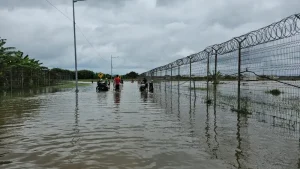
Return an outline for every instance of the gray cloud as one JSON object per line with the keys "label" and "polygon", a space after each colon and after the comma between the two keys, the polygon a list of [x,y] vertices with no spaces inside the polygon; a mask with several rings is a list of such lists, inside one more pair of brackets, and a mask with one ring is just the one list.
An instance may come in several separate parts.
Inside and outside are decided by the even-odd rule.
{"label": "gray cloud", "polygon": [[182,0],[181,0],[157,0],[156,3],[157,6],[170,6],[179,5],[181,1],[182,3]]}
{"label": "gray cloud", "polygon": [[[0,8],[4,8],[12,10],[20,8],[52,8],[51,5],[50,7],[46,1],[47,0],[2,0]],[[85,2],[77,2],[76,5],[93,7],[98,8],[112,9],[117,8],[123,7],[125,4],[134,0],[85,0]],[[56,5],[72,5],[72,0],[48,0],[52,3]]]}
{"label": "gray cloud", "polygon": [[[133,70],[141,72],[162,65],[203,49],[210,45],[220,43],[242,34],[261,27],[300,11],[300,1],[296,0],[229,0],[225,1],[217,0],[210,1],[198,0],[168,0],[86,0],[86,2],[76,2],[76,21],[82,31],[92,44],[94,48],[89,45],[77,29],[78,63],[79,68],[105,72],[110,73],[110,55],[119,56],[114,62],[115,72],[124,73]],[[11,0],[0,2],[0,36],[8,40],[8,45],[16,47],[33,57],[42,61],[46,66],[68,68],[73,69],[74,57],[72,23],[52,7],[44,0]],[[72,17],[71,0],[49,0],[71,19]]]}

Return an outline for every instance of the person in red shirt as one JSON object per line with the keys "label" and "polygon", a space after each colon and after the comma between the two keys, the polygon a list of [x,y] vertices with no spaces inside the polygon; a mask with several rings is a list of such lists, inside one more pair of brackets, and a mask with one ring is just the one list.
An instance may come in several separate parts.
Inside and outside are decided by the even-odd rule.
{"label": "person in red shirt", "polygon": [[115,89],[118,90],[120,89],[120,84],[121,80],[118,74],[114,79]]}

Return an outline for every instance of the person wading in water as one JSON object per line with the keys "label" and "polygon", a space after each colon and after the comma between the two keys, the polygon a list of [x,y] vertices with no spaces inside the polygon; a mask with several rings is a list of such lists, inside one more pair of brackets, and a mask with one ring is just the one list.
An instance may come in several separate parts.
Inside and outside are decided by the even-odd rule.
{"label": "person wading in water", "polygon": [[115,90],[120,90],[120,84],[121,80],[118,74],[114,79]]}

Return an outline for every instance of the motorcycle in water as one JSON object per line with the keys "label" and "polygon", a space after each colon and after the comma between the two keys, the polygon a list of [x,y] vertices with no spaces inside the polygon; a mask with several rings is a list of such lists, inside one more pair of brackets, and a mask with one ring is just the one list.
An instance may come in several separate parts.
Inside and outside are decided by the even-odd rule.
{"label": "motorcycle in water", "polygon": [[108,91],[109,89],[109,88],[106,84],[105,82],[99,82],[97,83],[96,92],[104,91]]}
{"label": "motorcycle in water", "polygon": [[148,86],[147,83],[141,83],[140,87],[139,88],[140,91],[142,92],[146,91]]}

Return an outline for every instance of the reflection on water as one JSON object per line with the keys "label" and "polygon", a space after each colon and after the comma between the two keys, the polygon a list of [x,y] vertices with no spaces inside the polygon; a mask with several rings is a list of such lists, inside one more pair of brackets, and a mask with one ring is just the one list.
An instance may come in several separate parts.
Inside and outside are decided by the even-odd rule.
{"label": "reflection on water", "polygon": [[71,146],[72,146],[74,151],[70,152],[71,155],[70,156],[69,162],[72,163],[74,163],[76,158],[79,154],[81,150],[80,149],[80,145],[79,147],[81,137],[80,137],[79,120],[80,116],[79,115],[79,111],[78,98],[78,94],[76,91],[75,96],[75,100],[74,117],[75,121],[74,122],[73,131],[73,135],[71,141]]}
{"label": "reflection on water", "polygon": [[[64,169],[83,168],[186,168],[229,169],[233,168],[240,169],[256,168],[277,169],[285,169],[299,168],[299,149],[298,138],[279,135],[276,128],[270,128],[269,120],[260,115],[242,115],[231,111],[229,107],[219,104],[222,99],[217,88],[212,95],[212,104],[205,104],[206,92],[200,93],[189,92],[185,94],[177,93],[175,87],[168,89],[160,88],[161,84],[156,84],[155,93],[140,93],[136,83],[125,83],[122,90],[118,92],[112,91],[96,93],[95,86],[83,87],[77,95],[71,90],[51,92],[23,96],[21,93],[12,97],[1,97],[0,102],[0,167],[11,169],[16,168],[60,168]],[[251,99],[247,99],[245,105],[251,106]],[[259,116],[261,120],[257,120],[256,116]]]}
{"label": "reflection on water", "polygon": [[141,97],[144,103],[147,102],[148,97],[148,93],[144,91],[145,92],[141,92]]}
{"label": "reflection on water", "polygon": [[[213,107],[214,117],[214,129],[213,127],[214,135],[214,139],[216,143],[215,147],[213,149],[213,154],[217,160],[218,158],[217,152],[219,148],[218,136],[217,129],[217,100],[216,96],[217,90],[216,85],[214,85],[214,100],[213,104],[214,108]],[[208,108],[207,109],[208,111]]]}
{"label": "reflection on water", "polygon": [[178,97],[177,104],[178,108],[177,106],[178,111],[177,118],[178,116],[178,121],[180,121],[180,93],[177,93]]}
{"label": "reflection on water", "polygon": [[235,156],[236,156],[237,164],[238,164],[237,167],[239,169],[241,168],[240,159],[241,154],[242,156],[241,143],[242,139],[241,141],[240,129],[241,125],[240,127],[240,113],[238,113],[237,116],[237,131],[236,135],[237,141],[238,142],[236,151]]}
{"label": "reflection on water", "polygon": [[209,150],[211,148],[210,143],[209,139],[210,141],[210,136],[209,132],[210,126],[209,119],[210,121],[209,116],[209,106],[207,103],[206,108],[206,120],[205,124],[206,124],[205,130],[206,142],[208,146]]}
{"label": "reflection on water", "polygon": [[118,105],[120,103],[121,97],[121,91],[114,91],[114,103]]}
{"label": "reflection on water", "polygon": [[[272,125],[278,121],[282,121],[288,117],[294,111],[288,111],[284,109],[281,111],[286,113],[284,116],[276,114],[269,119],[264,115],[274,113],[271,109],[261,106],[259,112],[251,111],[253,114],[244,114],[230,111],[230,106],[223,106],[227,103],[236,103],[236,97],[224,97],[224,90],[221,88],[213,88],[207,95],[207,91],[197,91],[196,116],[195,135],[200,137],[201,142],[206,144],[206,151],[210,153],[212,158],[219,159],[223,159],[234,168],[287,168],[298,168],[298,163],[299,151],[294,151],[295,150],[299,150],[299,145],[298,143],[299,135],[295,135],[295,129],[292,127],[286,128],[287,125]],[[254,105],[251,96],[244,95],[241,101],[242,108],[249,110],[253,110]],[[196,101],[190,97],[183,99],[179,99],[181,94],[191,96],[190,90],[181,90],[178,96],[178,100],[177,103],[183,105],[184,100]],[[210,94],[212,94],[213,104],[209,105],[205,104],[205,100],[211,97]],[[297,124],[290,120],[290,126]],[[202,133],[199,129],[201,128],[205,129]],[[180,119],[184,119],[184,114]],[[284,135],[282,128],[285,129]],[[184,120],[180,121],[184,124]]]}

